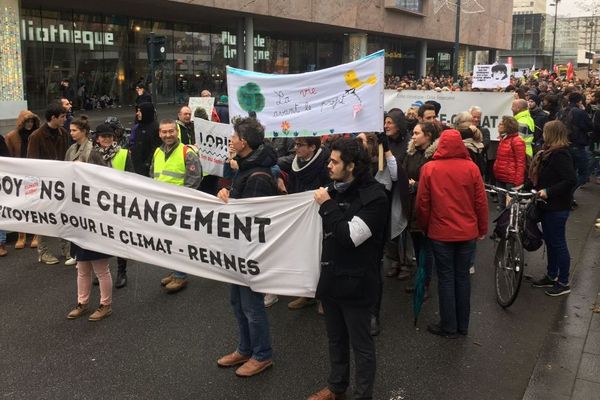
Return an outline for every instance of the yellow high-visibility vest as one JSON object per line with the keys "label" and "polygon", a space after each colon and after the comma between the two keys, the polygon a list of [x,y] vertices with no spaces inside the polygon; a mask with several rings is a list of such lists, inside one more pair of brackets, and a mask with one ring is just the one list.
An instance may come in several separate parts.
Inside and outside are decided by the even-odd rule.
{"label": "yellow high-visibility vest", "polygon": [[114,169],[121,171],[125,171],[126,162],[128,153],[128,149],[120,149],[112,160],[111,164]]}
{"label": "yellow high-visibility vest", "polygon": [[153,161],[153,178],[158,181],[174,184],[180,186],[184,186],[186,170],[185,160],[186,146],[180,142],[178,146],[173,151],[168,160],[165,160],[165,154],[160,147],[155,150]]}

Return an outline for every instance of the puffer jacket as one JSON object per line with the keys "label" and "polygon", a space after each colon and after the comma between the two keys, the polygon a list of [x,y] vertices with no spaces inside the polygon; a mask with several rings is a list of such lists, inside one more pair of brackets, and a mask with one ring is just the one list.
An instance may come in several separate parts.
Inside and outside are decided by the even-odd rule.
{"label": "puffer jacket", "polygon": [[443,132],[439,140],[438,148],[431,161],[422,166],[416,201],[417,222],[421,228],[430,239],[449,242],[469,241],[485,235],[488,229],[488,208],[487,199],[482,178],[478,168],[472,161],[463,143],[460,133],[455,130],[448,130]]}
{"label": "puffer jacket", "polygon": [[[16,129],[13,130],[6,134],[5,138],[7,147],[11,157],[25,158],[26,156],[29,135],[39,128],[41,124],[38,116],[32,112],[27,110],[25,110],[20,112],[16,122]],[[29,132],[24,129],[25,122],[30,119],[33,119],[34,123],[33,127]],[[25,140],[25,146],[22,145]]]}
{"label": "puffer jacket", "polygon": [[497,155],[493,168],[495,179],[504,183],[509,183],[516,186],[523,184],[525,179],[526,161],[526,148],[525,143],[518,133],[514,133],[501,138],[498,146]]}

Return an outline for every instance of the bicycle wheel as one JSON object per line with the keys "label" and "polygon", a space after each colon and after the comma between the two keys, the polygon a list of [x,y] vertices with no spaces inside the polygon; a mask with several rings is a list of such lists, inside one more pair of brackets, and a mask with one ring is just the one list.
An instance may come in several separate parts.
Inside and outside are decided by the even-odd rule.
{"label": "bicycle wheel", "polygon": [[503,238],[498,245],[494,259],[495,269],[495,282],[497,301],[500,306],[506,308],[513,304],[518,294],[522,279],[524,268],[524,252],[519,236],[512,234],[507,238]]}

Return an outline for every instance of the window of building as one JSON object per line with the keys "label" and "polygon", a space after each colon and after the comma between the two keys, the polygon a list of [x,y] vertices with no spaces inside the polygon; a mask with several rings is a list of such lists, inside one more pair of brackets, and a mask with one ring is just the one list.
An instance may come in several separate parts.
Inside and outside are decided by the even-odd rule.
{"label": "window of building", "polygon": [[423,0],[385,0],[385,7],[393,9],[405,10],[417,13],[423,13]]}

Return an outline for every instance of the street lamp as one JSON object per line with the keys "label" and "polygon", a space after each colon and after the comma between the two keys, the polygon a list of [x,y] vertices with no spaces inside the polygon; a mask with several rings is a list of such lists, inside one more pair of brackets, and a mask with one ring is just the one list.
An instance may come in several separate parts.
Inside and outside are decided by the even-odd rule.
{"label": "street lamp", "polygon": [[589,49],[590,57],[588,61],[588,77],[591,73],[591,69],[592,71],[591,64],[592,60],[593,56],[592,57],[593,39],[593,34],[594,22],[593,20],[589,22],[590,32],[590,45]]}
{"label": "street lamp", "polygon": [[456,7],[457,7],[456,11],[455,34],[455,38],[453,50],[452,65],[452,75],[454,79],[453,81],[457,83],[458,77],[458,67],[459,47],[460,25],[461,0],[456,0]]}
{"label": "street lamp", "polygon": [[555,3],[549,5],[555,7],[554,25],[553,34],[552,50],[551,61],[551,68],[555,67],[554,66],[555,58],[555,49],[556,39],[557,19],[557,13],[558,3],[562,0],[555,0]]}

